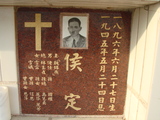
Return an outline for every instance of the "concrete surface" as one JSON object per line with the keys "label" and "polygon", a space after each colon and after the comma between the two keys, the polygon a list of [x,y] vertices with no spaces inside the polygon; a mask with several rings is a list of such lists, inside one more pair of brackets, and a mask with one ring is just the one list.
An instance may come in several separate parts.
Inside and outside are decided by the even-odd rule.
{"label": "concrete surface", "polygon": [[35,117],[21,116],[12,116],[11,120],[125,120],[122,118],[107,118],[109,117],[101,118],[96,118],[98,117],[94,118],[83,118],[85,117],[77,118],[72,118],[68,117],[64,118],[60,117],[56,118],[58,117],[41,117],[37,116],[39,117]]}

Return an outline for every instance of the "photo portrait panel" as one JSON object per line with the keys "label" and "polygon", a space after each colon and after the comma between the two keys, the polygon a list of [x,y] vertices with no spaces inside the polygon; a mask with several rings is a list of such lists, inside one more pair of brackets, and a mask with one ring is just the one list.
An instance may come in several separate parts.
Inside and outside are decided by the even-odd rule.
{"label": "photo portrait panel", "polygon": [[[88,29],[89,24],[88,26],[89,15],[87,14],[81,13],[83,14],[79,13],[61,13],[60,17],[61,19],[60,24],[61,22],[61,30],[60,28],[61,32],[61,40],[60,47],[64,49],[88,49],[88,31],[89,27]],[[76,40],[76,45],[74,46],[72,45],[75,38]],[[79,20],[81,24],[79,26],[79,24],[76,20],[78,19]],[[71,25],[72,23],[74,24],[75,22],[75,25]],[[68,21],[72,20],[71,21],[71,22]]]}

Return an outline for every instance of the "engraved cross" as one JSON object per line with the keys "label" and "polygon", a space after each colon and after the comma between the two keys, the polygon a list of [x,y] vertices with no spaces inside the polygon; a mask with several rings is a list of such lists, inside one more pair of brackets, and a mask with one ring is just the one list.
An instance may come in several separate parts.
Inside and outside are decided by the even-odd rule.
{"label": "engraved cross", "polygon": [[25,27],[35,27],[35,45],[36,51],[41,51],[41,28],[44,27],[52,27],[52,22],[41,22],[41,14],[37,13],[36,15],[35,13],[35,22],[25,22]]}

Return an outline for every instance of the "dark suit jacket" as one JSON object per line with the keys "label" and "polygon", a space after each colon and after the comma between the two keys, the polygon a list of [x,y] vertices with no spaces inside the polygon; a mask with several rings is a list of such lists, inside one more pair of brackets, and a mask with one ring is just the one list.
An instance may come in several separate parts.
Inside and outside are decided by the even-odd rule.
{"label": "dark suit jacket", "polygon": [[[79,34],[80,36],[78,42],[77,40],[76,48],[82,48],[86,47],[86,38],[83,36]],[[67,44],[69,40],[69,38],[72,36],[68,36],[64,38],[63,41],[63,47],[69,47]]]}

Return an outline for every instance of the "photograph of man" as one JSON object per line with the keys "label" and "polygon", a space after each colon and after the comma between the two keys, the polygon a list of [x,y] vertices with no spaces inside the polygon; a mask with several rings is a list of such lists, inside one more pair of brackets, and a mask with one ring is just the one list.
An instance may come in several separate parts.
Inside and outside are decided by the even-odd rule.
{"label": "photograph of man", "polygon": [[77,17],[73,17],[69,19],[68,22],[68,30],[70,34],[70,35],[62,39],[64,40],[61,42],[63,42],[62,46],[63,45],[62,47],[67,48],[86,48],[86,37],[82,36],[79,32],[82,30],[81,23],[80,19],[78,19]]}

